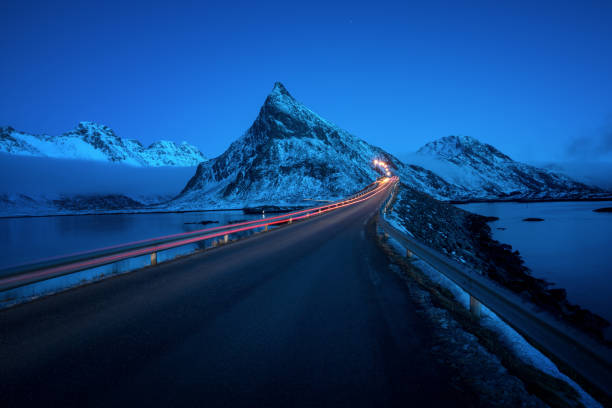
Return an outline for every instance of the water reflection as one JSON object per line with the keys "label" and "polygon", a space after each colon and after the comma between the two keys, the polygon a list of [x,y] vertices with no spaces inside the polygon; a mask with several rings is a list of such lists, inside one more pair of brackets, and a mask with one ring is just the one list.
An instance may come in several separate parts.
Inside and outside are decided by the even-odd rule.
{"label": "water reflection", "polygon": [[[14,218],[0,219],[0,268],[33,261],[40,259],[100,248],[145,239],[177,233],[194,231],[214,226],[227,224],[232,221],[258,219],[261,215],[247,215],[239,211],[176,213],[67,216],[31,218]],[[205,225],[199,223],[206,220],[218,222]]]}
{"label": "water reflection", "polygon": [[[499,221],[490,223],[494,238],[519,250],[527,265],[532,271],[534,276],[546,279],[567,290],[569,301],[590,309],[612,322],[612,254],[610,250],[612,243],[612,214],[592,212],[595,208],[611,207],[611,202],[549,202],[545,203],[479,203],[458,205],[458,207],[483,215],[500,217]],[[529,217],[544,218],[544,222],[526,222],[522,220]]]}

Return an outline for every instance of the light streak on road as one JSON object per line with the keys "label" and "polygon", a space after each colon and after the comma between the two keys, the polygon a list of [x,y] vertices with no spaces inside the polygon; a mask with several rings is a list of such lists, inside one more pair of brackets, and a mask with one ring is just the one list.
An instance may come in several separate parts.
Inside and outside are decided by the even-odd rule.
{"label": "light streak on road", "polygon": [[[65,264],[36,270],[28,273],[22,273],[0,279],[0,286],[21,282],[35,280],[42,280],[56,276],[104,265],[122,260],[165,250],[205,240],[263,227],[276,225],[290,222],[329,212],[341,208],[349,206],[368,200],[386,190],[386,182],[397,179],[397,177],[389,179],[383,179],[372,184],[378,184],[375,188],[352,198],[334,203],[284,214],[262,220],[256,220],[204,229],[195,231],[164,236],[104,248],[80,253],[77,255],[84,255],[112,249],[132,246],[165,239],[179,238],[171,242],[132,249],[127,249],[118,253],[98,256],[93,258],[80,261],[69,262]],[[78,254],[74,254],[67,257],[58,257],[50,259],[69,258]],[[191,236],[183,240],[178,237]],[[211,232],[206,235],[200,235],[205,232]]]}

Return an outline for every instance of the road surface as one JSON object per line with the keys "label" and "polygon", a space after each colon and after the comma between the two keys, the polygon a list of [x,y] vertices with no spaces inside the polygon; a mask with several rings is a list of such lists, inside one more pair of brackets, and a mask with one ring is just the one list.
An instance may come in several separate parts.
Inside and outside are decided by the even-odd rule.
{"label": "road surface", "polygon": [[209,251],[124,275],[0,312],[0,398],[2,407],[41,406],[301,406],[461,406],[466,397],[449,386],[449,373],[428,355],[428,327],[417,315],[401,283],[388,269],[388,263],[369,234],[374,233],[367,223],[381,205],[383,193],[366,202]]}

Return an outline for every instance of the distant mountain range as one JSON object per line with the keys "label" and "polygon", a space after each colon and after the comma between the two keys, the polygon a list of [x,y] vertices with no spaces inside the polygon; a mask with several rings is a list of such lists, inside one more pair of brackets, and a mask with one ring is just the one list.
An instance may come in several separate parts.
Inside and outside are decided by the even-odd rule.
{"label": "distant mountain range", "polygon": [[127,164],[135,166],[157,167],[164,166],[194,166],[206,160],[205,156],[195,147],[185,142],[179,144],[169,141],[158,141],[145,148],[138,140],[120,138],[109,127],[91,122],[80,122],[75,129],[59,136],[35,135],[18,131],[10,127],[0,127],[0,151],[12,155],[21,155],[67,159],[76,159],[104,161]]}
{"label": "distant mountain range", "polygon": [[374,158],[386,161],[394,173],[399,175],[402,182],[441,200],[456,201],[487,200],[527,200],[596,198],[606,194],[603,190],[576,181],[562,174],[517,162],[490,145],[466,136],[449,136],[427,144],[414,155],[416,159],[405,163],[381,149],[371,145],[324,119],[297,101],[281,83],[276,83],[251,127],[220,156],[200,164],[196,173],[173,204],[181,208],[236,207],[258,203],[299,203],[308,198],[333,199],[344,196],[365,185],[381,174],[373,163]]}
{"label": "distant mountain range", "polygon": [[19,191],[8,194],[0,190],[0,214],[38,214],[42,213],[116,210],[124,207],[128,210],[180,210],[222,208],[239,208],[256,205],[307,205],[316,200],[332,200],[346,196],[368,184],[383,173],[373,162],[377,159],[388,163],[390,170],[408,186],[442,201],[588,199],[610,197],[612,193],[577,181],[561,173],[517,162],[492,146],[467,136],[448,136],[427,144],[402,161],[380,148],[373,146],[326,120],[296,100],[281,83],[276,82],[251,127],[220,156],[207,161],[199,150],[187,143],[157,142],[145,149],[138,141],[119,138],[109,127],[83,121],[72,131],[56,137],[32,135],[17,131],[9,127],[0,128],[0,151],[13,155],[24,155],[57,158],[84,159],[146,167],[198,165],[196,172],[177,197],[158,206],[152,206],[152,198],[160,192],[152,191],[134,200],[132,192],[107,190],[104,194],[56,195],[38,197],[33,193],[23,194]]}

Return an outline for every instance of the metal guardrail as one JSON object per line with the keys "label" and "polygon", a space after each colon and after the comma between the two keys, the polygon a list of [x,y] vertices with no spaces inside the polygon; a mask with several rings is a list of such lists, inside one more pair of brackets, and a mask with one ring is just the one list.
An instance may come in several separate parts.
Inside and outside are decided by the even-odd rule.
{"label": "metal guardrail", "polygon": [[560,321],[549,313],[535,310],[535,305],[526,302],[516,294],[450,258],[426,246],[392,226],[386,219],[384,215],[396,192],[398,182],[395,183],[393,192],[384,203],[379,214],[379,223],[384,232],[400,243],[406,250],[415,255],[451,280],[469,294],[471,307],[476,300],[492,311],[535,346],[567,366],[608,395],[612,395],[612,350],[604,345]]}
{"label": "metal guardrail", "polygon": [[384,183],[373,183],[346,199],[321,206],[306,209],[263,219],[249,221],[208,228],[196,231],[176,234],[129,243],[75,254],[67,256],[58,257],[21,265],[0,270],[0,292],[6,291],[39,282],[136,257],[150,254],[152,266],[157,264],[157,253],[162,251],[211,239],[221,238],[227,243],[230,235],[262,228],[267,231],[269,227],[285,224],[290,224],[294,221],[322,214],[366,200],[379,193],[387,187]]}

